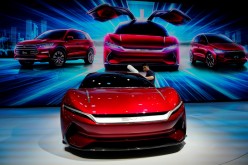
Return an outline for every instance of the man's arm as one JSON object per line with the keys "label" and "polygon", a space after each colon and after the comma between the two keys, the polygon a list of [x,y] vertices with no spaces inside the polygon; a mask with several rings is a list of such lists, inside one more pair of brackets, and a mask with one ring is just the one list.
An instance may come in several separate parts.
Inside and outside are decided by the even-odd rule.
{"label": "man's arm", "polygon": [[153,71],[149,70],[147,73],[147,75],[145,76],[147,80],[151,80],[155,79],[155,73]]}
{"label": "man's arm", "polygon": [[149,76],[145,77],[147,80],[153,80],[154,78],[154,76]]}

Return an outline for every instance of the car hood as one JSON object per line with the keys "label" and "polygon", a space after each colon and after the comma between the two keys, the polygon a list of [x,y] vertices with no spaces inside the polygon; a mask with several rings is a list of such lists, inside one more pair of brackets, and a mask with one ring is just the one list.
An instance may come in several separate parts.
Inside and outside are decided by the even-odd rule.
{"label": "car hood", "polygon": [[[168,90],[164,89],[163,92],[164,94],[155,88],[115,88],[99,88],[97,89],[93,88],[91,89],[70,90],[67,94],[66,100],[63,102],[67,105],[80,110],[86,113],[93,114],[137,114],[166,112],[173,109],[178,105],[179,101],[176,93],[172,92],[169,87]],[[170,99],[174,97],[175,99]]]}
{"label": "car hood", "polygon": [[217,49],[226,50],[228,51],[229,50],[235,51],[233,50],[238,51],[244,50],[242,46],[235,43],[213,43],[209,45],[211,45],[211,46]]}
{"label": "car hood", "polygon": [[144,35],[126,34],[108,34],[108,36],[110,39],[110,40],[119,45],[125,48],[142,48],[147,49],[152,48],[150,49],[159,48],[157,49],[167,46],[171,45],[176,44],[178,43],[175,37],[171,36],[167,37],[163,36],[158,36]]}
{"label": "car hood", "polygon": [[61,40],[57,40],[43,39],[35,39],[31,40],[27,40],[19,42],[17,45],[30,44],[38,44],[47,43],[54,42],[58,42]]}

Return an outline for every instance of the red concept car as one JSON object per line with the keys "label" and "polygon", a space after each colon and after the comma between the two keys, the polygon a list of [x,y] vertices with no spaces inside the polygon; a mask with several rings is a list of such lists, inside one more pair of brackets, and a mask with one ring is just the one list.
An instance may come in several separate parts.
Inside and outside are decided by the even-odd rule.
{"label": "red concept car", "polygon": [[61,126],[63,143],[73,148],[86,151],[103,151],[126,150],[133,150],[155,148],[181,144],[184,140],[186,136],[186,114],[184,104],[176,90],[170,87],[158,88],[155,87],[141,75],[137,73],[117,72],[96,72],[94,73],[89,73],[82,82],[78,89],[69,89],[64,96],[61,107]]}
{"label": "red concept car", "polygon": [[53,66],[61,67],[65,64],[66,60],[83,59],[86,64],[92,64],[94,60],[95,51],[95,47],[93,42],[89,34],[83,31],[74,29],[57,29],[55,30],[50,30],[43,33],[34,39],[32,40],[27,40],[19,42],[16,46],[14,52],[14,58],[19,61],[20,64],[24,66],[32,66],[35,62],[40,61],[49,62]]}
{"label": "red concept car", "polygon": [[204,34],[200,34],[193,38],[190,48],[190,60],[192,64],[195,64],[197,60],[201,61],[205,63],[206,63],[209,68],[214,68],[219,64],[235,64],[239,66],[243,66],[247,61],[246,53],[245,52],[244,47],[236,43],[224,35],[220,34],[208,33],[202,33]]}
{"label": "red concept car", "polygon": [[150,66],[155,66],[168,67],[174,70],[178,70],[180,57],[179,56],[179,41],[174,37],[169,35],[164,27],[152,21],[153,17],[159,17],[164,20],[175,25],[187,23],[191,19],[187,15],[180,11],[175,9],[168,11],[154,11],[149,18],[145,21],[140,21],[136,20],[132,13],[128,9],[120,7],[114,7],[107,4],[103,4],[89,11],[88,14],[92,16],[96,20],[103,22],[110,20],[117,17],[121,15],[128,15],[132,21],[123,22],[116,28],[115,33],[107,34],[104,39],[104,57],[103,57],[105,69],[110,70],[114,68],[119,68],[122,66],[126,67],[128,63],[136,67],[142,65],[142,63],[146,63]]}

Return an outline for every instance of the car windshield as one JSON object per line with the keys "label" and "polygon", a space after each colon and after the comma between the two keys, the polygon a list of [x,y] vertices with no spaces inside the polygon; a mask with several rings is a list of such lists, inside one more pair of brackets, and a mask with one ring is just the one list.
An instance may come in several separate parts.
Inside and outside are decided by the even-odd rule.
{"label": "car windshield", "polygon": [[48,31],[43,33],[36,38],[37,39],[59,39],[63,38],[64,34],[65,36],[66,30],[57,30],[55,31]]}
{"label": "car windshield", "polygon": [[91,74],[85,77],[80,86],[80,88],[90,88],[109,87],[154,87],[151,83],[142,76],[141,75],[125,74],[114,74],[116,73],[110,74],[101,74],[95,73],[97,74]]}
{"label": "car windshield", "polygon": [[222,35],[210,35],[208,36],[207,37],[208,43],[233,43],[233,41],[227,37]]}
{"label": "car windshield", "polygon": [[136,23],[130,22],[132,23],[127,23],[119,25],[115,32],[117,34],[130,34],[143,35],[160,36],[168,36],[168,34],[166,30],[161,26],[155,23],[151,22],[134,22]]}

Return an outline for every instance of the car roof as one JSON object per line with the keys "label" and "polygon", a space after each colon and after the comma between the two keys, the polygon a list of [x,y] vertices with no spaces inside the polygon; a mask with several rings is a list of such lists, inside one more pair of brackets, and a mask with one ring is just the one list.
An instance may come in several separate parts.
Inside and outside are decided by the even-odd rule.
{"label": "car roof", "polygon": [[225,36],[223,34],[217,33],[201,33],[196,36],[198,36],[202,35],[207,36]]}
{"label": "car roof", "polygon": [[85,33],[87,33],[85,31],[77,29],[71,28],[67,29],[52,29],[47,31],[52,31],[50,32],[54,31],[58,31],[62,30],[67,31],[79,31]]}

